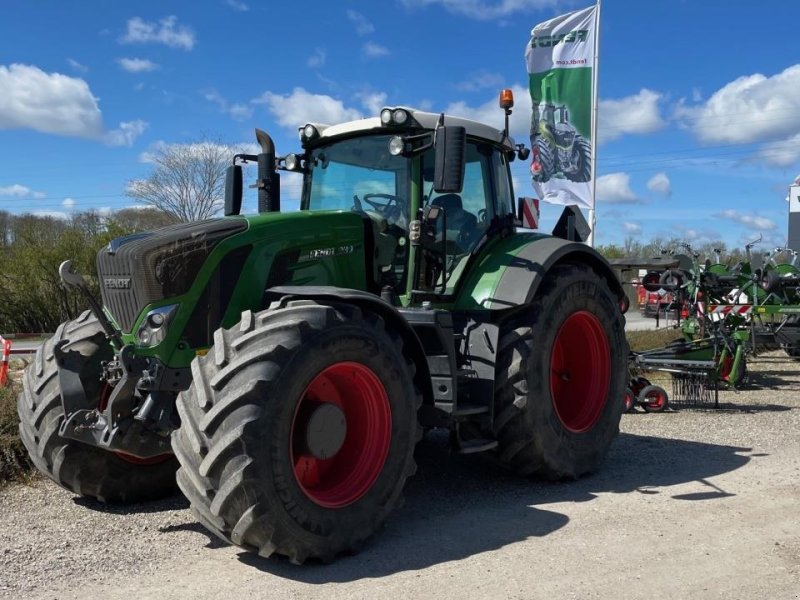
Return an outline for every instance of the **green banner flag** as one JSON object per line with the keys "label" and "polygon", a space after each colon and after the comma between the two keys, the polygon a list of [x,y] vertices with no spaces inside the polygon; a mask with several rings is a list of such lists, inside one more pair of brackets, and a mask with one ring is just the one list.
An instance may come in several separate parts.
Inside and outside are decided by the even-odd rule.
{"label": "green banner flag", "polygon": [[593,105],[596,95],[593,90],[596,46],[598,32],[597,5],[553,18],[534,27],[526,51],[526,58],[533,109],[531,123],[531,174],[533,185],[542,201],[557,204],[573,204],[590,209],[594,208],[593,158],[595,149],[593,137]]}

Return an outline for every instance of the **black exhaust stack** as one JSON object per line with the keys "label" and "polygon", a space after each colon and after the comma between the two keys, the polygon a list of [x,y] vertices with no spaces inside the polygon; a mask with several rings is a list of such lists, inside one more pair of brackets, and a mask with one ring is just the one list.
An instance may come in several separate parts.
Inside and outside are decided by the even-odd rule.
{"label": "black exhaust stack", "polygon": [[256,137],[262,151],[258,156],[258,177],[256,186],[258,190],[258,212],[280,212],[280,174],[276,171],[275,150],[273,141],[269,135],[260,129],[255,129]]}

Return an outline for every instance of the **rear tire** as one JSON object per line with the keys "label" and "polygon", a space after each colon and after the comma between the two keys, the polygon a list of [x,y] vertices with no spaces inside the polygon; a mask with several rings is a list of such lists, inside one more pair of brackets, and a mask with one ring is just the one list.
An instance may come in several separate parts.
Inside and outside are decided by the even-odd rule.
{"label": "rear tire", "polygon": [[173,438],[173,448],[181,464],[177,480],[199,520],[220,538],[266,557],[276,552],[299,564],[310,558],[331,561],[339,552],[356,550],[383,522],[399,501],[406,479],[416,471],[413,450],[421,434],[416,415],[422,399],[414,384],[414,364],[404,355],[401,338],[386,330],[382,318],[351,305],[298,300],[257,313],[245,312],[238,327],[216,331],[213,350],[192,362],[193,384],[177,398],[182,425]]}
{"label": "rear tire", "polygon": [[20,420],[19,434],[36,468],[63,487],[77,494],[108,502],[129,502],[156,499],[177,493],[175,474],[177,463],[172,456],[156,464],[138,464],[111,452],[60,436],[58,432],[64,418],[54,346],[62,340],[69,340],[64,349],[90,357],[81,376],[87,397],[99,399],[101,393],[100,360],[111,358],[111,350],[97,319],[88,310],[74,320],[62,323],[53,337],[49,339],[38,349],[34,362],[26,369],[23,380],[23,390],[18,397],[17,408]]}
{"label": "rear tire", "polygon": [[495,457],[501,464],[521,475],[539,474],[552,479],[578,477],[594,470],[605,456],[618,431],[628,379],[628,348],[624,333],[624,320],[606,280],[585,265],[565,265],[556,268],[547,276],[531,305],[508,324],[502,333],[498,352],[494,431],[499,444]]}

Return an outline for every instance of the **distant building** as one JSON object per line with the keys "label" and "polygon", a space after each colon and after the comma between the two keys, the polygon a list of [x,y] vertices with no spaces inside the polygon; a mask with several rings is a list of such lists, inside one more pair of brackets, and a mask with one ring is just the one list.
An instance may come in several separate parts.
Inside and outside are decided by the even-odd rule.
{"label": "distant building", "polygon": [[788,225],[787,246],[800,253],[800,175],[789,188],[789,212]]}

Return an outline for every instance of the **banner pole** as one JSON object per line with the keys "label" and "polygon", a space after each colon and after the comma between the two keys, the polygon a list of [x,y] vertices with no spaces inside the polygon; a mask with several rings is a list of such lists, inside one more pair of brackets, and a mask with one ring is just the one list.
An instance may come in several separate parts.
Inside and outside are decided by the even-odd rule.
{"label": "banner pole", "polygon": [[597,0],[596,6],[597,8],[595,22],[595,43],[592,76],[592,156],[591,164],[592,184],[592,207],[589,211],[590,223],[591,229],[588,242],[589,246],[594,247],[595,238],[596,216],[597,151],[598,109],[598,78],[600,26],[601,0]]}

